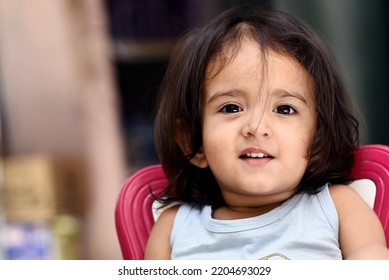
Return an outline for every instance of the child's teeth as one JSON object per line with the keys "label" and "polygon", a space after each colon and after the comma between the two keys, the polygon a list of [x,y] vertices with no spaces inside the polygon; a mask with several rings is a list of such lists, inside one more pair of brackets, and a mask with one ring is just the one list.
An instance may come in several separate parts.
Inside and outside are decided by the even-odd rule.
{"label": "child's teeth", "polygon": [[246,156],[249,157],[257,158],[261,158],[265,157],[265,154],[261,153],[247,153]]}

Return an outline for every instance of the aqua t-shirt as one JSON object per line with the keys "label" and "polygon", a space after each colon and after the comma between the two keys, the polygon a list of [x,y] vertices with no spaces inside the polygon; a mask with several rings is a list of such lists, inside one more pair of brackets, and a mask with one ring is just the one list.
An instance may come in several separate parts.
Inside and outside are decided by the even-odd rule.
{"label": "aqua t-shirt", "polygon": [[298,193],[278,207],[265,214],[256,217],[234,220],[217,220],[212,218],[212,210],[210,206],[196,206],[185,204],[180,206],[175,219],[171,236],[172,259],[291,259],[307,260],[312,259],[343,259],[338,240],[338,215],[326,184],[321,192],[314,194]]}

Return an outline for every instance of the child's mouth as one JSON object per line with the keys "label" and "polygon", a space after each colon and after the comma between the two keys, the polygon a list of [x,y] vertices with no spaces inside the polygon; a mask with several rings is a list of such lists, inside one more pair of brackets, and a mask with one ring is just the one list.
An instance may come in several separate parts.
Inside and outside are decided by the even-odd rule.
{"label": "child's mouth", "polygon": [[272,156],[262,153],[245,153],[240,156],[241,159],[250,158],[273,158]]}

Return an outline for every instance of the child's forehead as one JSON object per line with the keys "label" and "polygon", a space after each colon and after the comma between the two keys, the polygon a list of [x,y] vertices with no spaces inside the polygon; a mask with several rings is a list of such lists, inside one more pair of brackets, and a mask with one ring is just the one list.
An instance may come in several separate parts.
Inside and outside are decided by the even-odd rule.
{"label": "child's forehead", "polygon": [[243,40],[235,41],[230,44],[225,45],[212,56],[208,63],[206,68],[205,79],[209,81],[211,79],[218,75],[225,67],[234,62],[237,57],[244,52],[248,51],[253,59],[257,64],[260,69],[266,69],[268,65],[269,58],[274,57],[281,57],[285,58],[296,64],[300,67],[305,70],[299,61],[294,57],[278,48],[276,49],[269,46],[262,46],[256,41],[250,38],[246,37]]}
{"label": "child's forehead", "polygon": [[229,64],[234,61],[237,56],[242,50],[248,44],[256,46],[259,58],[262,51],[258,43],[253,40],[247,38],[243,38],[243,40],[236,40],[224,45],[221,49],[217,50],[213,56],[212,56],[208,62],[206,70],[206,79],[210,79],[216,76],[221,71]]}
{"label": "child's forehead", "polygon": [[310,104],[315,104],[315,82],[311,75],[306,70],[295,58],[288,54],[278,52],[270,48],[262,50],[256,41],[241,42],[238,46],[228,47],[221,51],[209,62],[206,74],[205,85],[205,96],[211,95],[216,92],[228,90],[248,91],[252,90],[251,86],[264,92],[271,93],[269,92],[286,91],[299,92],[305,95]]}

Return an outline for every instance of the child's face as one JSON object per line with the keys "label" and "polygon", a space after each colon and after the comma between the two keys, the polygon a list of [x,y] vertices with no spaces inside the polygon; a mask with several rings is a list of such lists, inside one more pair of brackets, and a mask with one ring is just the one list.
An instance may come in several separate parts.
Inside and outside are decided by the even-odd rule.
{"label": "child's face", "polygon": [[221,189],[227,205],[244,206],[264,205],[281,202],[294,194],[308,164],[307,152],[315,132],[316,110],[313,81],[307,72],[292,58],[269,51],[265,67],[262,63],[260,51],[256,42],[245,40],[234,58],[219,71],[217,59],[209,65],[205,89],[203,124],[203,159],[199,166],[209,165]]}

